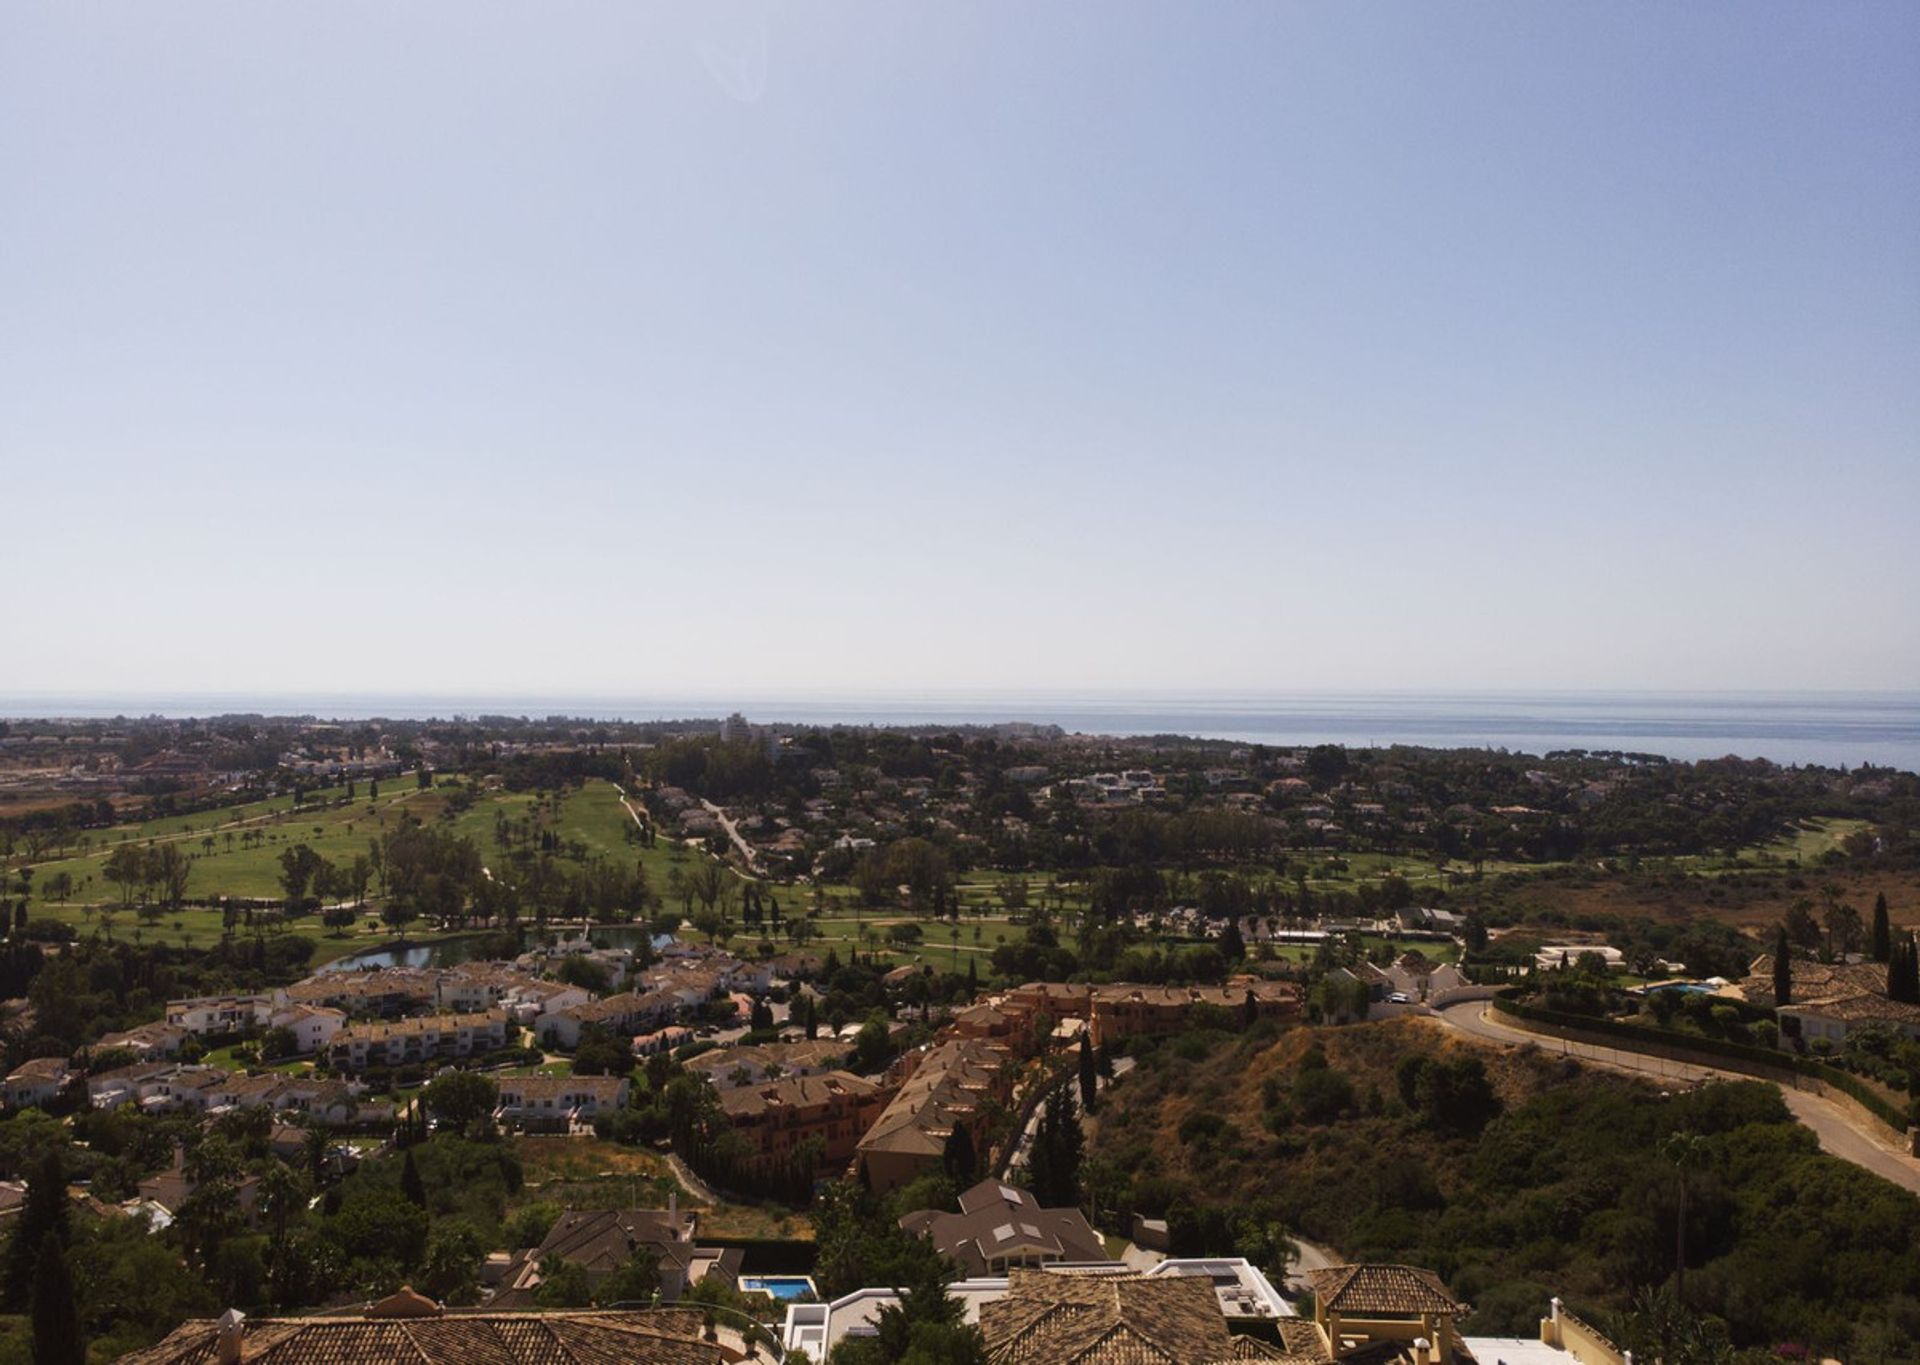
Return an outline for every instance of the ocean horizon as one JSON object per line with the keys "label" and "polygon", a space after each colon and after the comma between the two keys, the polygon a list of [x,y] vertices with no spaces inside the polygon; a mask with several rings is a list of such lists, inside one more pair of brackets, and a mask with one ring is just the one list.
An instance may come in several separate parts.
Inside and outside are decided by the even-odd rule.
{"label": "ocean horizon", "polygon": [[1864,763],[1920,772],[1920,692],[1271,692],[933,691],[921,693],[755,692],[623,697],[602,695],[310,694],[182,693],[0,696],[0,718],[182,717],[240,713],[313,717],[320,720],[447,719],[487,715],[645,721],[718,717],[738,710],[757,723],[797,725],[942,725],[1035,723],[1077,733],[1131,737],[1164,734],[1285,746],[1332,742],[1357,747],[1405,744],[1439,748],[1485,748],[1537,754],[1563,749],[1622,750],[1691,760],[1733,755],[1790,764],[1855,767]]}

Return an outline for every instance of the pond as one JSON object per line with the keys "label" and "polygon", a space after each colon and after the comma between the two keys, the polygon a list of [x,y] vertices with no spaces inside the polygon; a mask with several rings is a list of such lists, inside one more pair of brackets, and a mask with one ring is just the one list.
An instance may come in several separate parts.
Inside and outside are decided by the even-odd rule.
{"label": "pond", "polygon": [[[338,958],[318,968],[319,973],[398,967],[449,967],[472,960],[480,952],[484,935],[474,934],[450,938],[427,944],[396,945],[364,950]],[[649,941],[657,953],[674,941],[670,935],[653,936],[644,923],[593,926],[589,935],[597,946],[631,948]],[[549,930],[546,934],[528,933],[528,947],[558,938],[561,932]]]}

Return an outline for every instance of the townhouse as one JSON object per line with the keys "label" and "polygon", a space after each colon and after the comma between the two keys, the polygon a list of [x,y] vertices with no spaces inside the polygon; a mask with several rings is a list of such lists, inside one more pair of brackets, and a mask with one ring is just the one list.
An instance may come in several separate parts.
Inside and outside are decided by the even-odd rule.
{"label": "townhouse", "polygon": [[541,1046],[574,1049],[588,1029],[597,1027],[614,1036],[630,1036],[637,1032],[656,1028],[673,1021],[686,1004],[679,995],[662,991],[651,991],[644,994],[628,992],[556,1010],[540,1016],[533,1026]]}
{"label": "townhouse", "polygon": [[534,1076],[500,1077],[496,1119],[529,1132],[570,1132],[578,1124],[590,1122],[594,1115],[626,1107],[631,1085],[625,1076]]}
{"label": "townhouse", "polygon": [[43,1106],[57,1097],[72,1075],[66,1060],[57,1058],[37,1058],[25,1062],[7,1075],[5,1082],[5,1097],[8,1108],[19,1109],[37,1105]]}
{"label": "townhouse", "polygon": [[335,1008],[296,1003],[277,1008],[269,1017],[269,1027],[285,1029],[293,1036],[297,1054],[304,1056],[322,1052],[346,1024],[345,1012]]}
{"label": "townhouse", "polygon": [[152,1022],[132,1029],[107,1033],[94,1044],[93,1051],[124,1050],[130,1052],[141,1062],[177,1057],[184,1042],[193,1035],[183,1027],[162,1022]]}
{"label": "townhouse", "polygon": [[491,1011],[486,1013],[425,1016],[347,1026],[335,1034],[325,1053],[331,1065],[339,1070],[358,1071],[371,1066],[395,1066],[443,1059],[476,1056],[507,1046],[507,1018],[503,1011]]}
{"label": "townhouse", "polygon": [[283,991],[271,994],[207,996],[168,1001],[166,1008],[165,1022],[199,1037],[214,1036],[250,1031],[265,1025],[273,1009],[286,1000]]}

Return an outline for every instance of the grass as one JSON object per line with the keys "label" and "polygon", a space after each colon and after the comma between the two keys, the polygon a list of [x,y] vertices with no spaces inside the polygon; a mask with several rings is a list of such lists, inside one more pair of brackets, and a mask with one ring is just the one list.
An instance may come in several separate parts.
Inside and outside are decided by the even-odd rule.
{"label": "grass", "polygon": [[706,1236],[812,1239],[813,1229],[805,1215],[775,1205],[701,1204],[677,1181],[660,1155],[647,1149],[628,1147],[594,1138],[521,1136],[513,1143],[525,1176],[524,1188],[509,1202],[512,1208],[543,1202],[576,1209],[664,1207],[669,1194],[677,1194],[682,1207],[699,1208],[700,1232]]}

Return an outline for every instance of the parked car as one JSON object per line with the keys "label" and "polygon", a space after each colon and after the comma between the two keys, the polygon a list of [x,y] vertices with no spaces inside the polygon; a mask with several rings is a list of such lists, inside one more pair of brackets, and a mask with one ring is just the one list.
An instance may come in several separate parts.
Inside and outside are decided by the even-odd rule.
{"label": "parked car", "polygon": [[1411,1003],[1409,996],[1403,992],[1393,992],[1388,997],[1387,1002],[1393,1004],[1407,1004]]}

